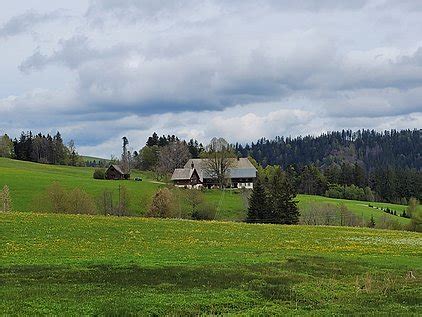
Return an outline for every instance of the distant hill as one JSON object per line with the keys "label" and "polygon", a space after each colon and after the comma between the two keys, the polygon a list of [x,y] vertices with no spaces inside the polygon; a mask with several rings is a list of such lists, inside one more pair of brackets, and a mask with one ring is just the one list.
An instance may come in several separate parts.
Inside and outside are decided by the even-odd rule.
{"label": "distant hill", "polygon": [[254,143],[245,145],[236,144],[236,151],[243,156],[251,156],[259,163],[263,165],[279,165],[285,168],[290,165],[304,166],[310,164],[314,164],[319,167],[327,167],[333,164],[341,165],[343,163],[360,164],[368,172],[380,167],[383,168],[387,167],[422,170],[422,128],[413,130],[395,130],[380,132],[372,130],[359,130],[354,132],[350,130],[331,132],[317,136],[309,136],[292,138],[277,137],[271,140],[263,138]]}
{"label": "distant hill", "polygon": [[84,162],[94,161],[101,162],[109,163],[110,161],[110,159],[100,158],[99,157],[87,156],[81,155],[83,156],[81,156]]}

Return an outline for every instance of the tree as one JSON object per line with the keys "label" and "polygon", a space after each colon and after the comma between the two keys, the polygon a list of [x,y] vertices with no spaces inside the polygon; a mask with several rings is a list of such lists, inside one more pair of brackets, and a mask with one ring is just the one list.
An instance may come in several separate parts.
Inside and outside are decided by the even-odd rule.
{"label": "tree", "polygon": [[158,162],[159,148],[156,144],[152,146],[146,146],[140,150],[139,161],[137,165],[143,170],[154,170],[157,165]]}
{"label": "tree", "polygon": [[187,189],[186,192],[185,196],[185,200],[188,206],[189,206],[190,212],[192,215],[196,212],[197,212],[199,206],[204,203],[204,195],[201,191],[194,189]]}
{"label": "tree", "polygon": [[411,218],[412,214],[413,214],[417,212],[419,204],[419,202],[416,198],[412,197],[410,197],[408,205],[406,214],[407,213]]}
{"label": "tree", "polygon": [[422,232],[422,211],[419,207],[419,201],[415,198],[411,197],[409,201],[409,205],[407,209],[407,215],[410,215],[411,222],[408,227],[408,229],[413,231]]}
{"label": "tree", "polygon": [[246,221],[251,223],[260,222],[264,222],[269,219],[268,210],[269,207],[267,197],[266,190],[259,176],[256,181],[249,200],[249,205],[247,217]]}
{"label": "tree", "polygon": [[75,166],[77,166],[79,161],[80,161],[80,158],[76,150],[76,148],[73,140],[70,140],[68,144],[68,161],[69,159],[68,165]]}
{"label": "tree", "polygon": [[13,148],[14,148],[12,140],[11,140],[7,134],[4,134],[0,139],[0,157],[2,157],[11,158],[13,153]]}
{"label": "tree", "polygon": [[63,143],[63,140],[60,133],[58,131],[54,137],[53,136],[52,147],[53,151],[52,156],[52,163],[55,164],[65,164],[65,158],[66,152],[65,147]]}
{"label": "tree", "polygon": [[297,201],[295,201],[296,193],[293,187],[287,178],[283,174],[281,170],[277,170],[270,185],[269,205],[271,206],[270,223],[289,224],[297,224],[299,220],[299,210],[297,206]]}
{"label": "tree", "polygon": [[301,174],[300,179],[299,189],[301,193],[310,194],[322,195],[326,190],[327,186],[327,182],[324,175],[321,172],[314,164],[309,165],[305,166]]}
{"label": "tree", "polygon": [[177,168],[182,168],[191,157],[188,146],[185,142],[178,141],[174,141],[163,147],[159,151],[158,160],[158,164],[157,168],[160,174],[168,174],[173,172]]}
{"label": "tree", "polygon": [[99,203],[101,210],[104,215],[111,214],[115,213],[114,212],[113,196],[113,192],[109,189],[104,189],[102,192],[100,197],[99,198]]}
{"label": "tree", "polygon": [[157,133],[154,132],[152,136],[148,138],[147,143],[146,141],[146,146],[150,147],[155,146],[159,145],[158,144],[158,138],[159,140]]}
{"label": "tree", "polygon": [[231,166],[232,166],[235,158],[235,155],[233,150],[227,142],[222,138],[213,138],[210,143],[204,156],[205,160],[205,166],[204,168],[211,178],[215,179],[219,187],[222,189],[226,184],[227,175]]}
{"label": "tree", "polygon": [[121,216],[123,215],[127,215],[129,211],[129,194],[126,186],[122,185],[119,185],[118,192],[118,198],[117,215]]}
{"label": "tree", "polygon": [[127,150],[127,145],[129,144],[128,140],[125,136],[122,138],[123,142],[123,147],[121,159],[121,164],[123,171],[125,174],[129,174],[130,173],[129,158],[129,154]]}
{"label": "tree", "polygon": [[4,185],[4,186],[1,192],[0,193],[0,197],[1,207],[3,212],[7,212],[11,211],[12,207],[12,202],[9,189],[7,185]]}
{"label": "tree", "polygon": [[368,223],[368,227],[371,228],[375,228],[375,222],[372,214],[371,217]]}

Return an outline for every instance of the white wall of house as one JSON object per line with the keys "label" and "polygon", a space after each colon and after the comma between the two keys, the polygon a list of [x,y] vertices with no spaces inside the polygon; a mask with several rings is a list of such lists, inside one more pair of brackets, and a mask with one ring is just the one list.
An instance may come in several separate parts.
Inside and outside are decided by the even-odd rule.
{"label": "white wall of house", "polygon": [[237,183],[237,188],[242,188],[253,189],[253,182],[249,182],[251,183]]}

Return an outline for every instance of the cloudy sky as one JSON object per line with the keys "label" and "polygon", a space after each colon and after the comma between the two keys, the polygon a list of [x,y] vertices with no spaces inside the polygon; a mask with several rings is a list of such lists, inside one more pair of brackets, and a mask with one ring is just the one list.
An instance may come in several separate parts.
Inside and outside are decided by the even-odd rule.
{"label": "cloudy sky", "polygon": [[147,136],[154,131],[160,134],[175,134],[183,138],[196,138],[205,143],[214,136],[221,136],[232,142],[248,142],[264,137],[313,134],[345,128],[372,128],[380,130],[394,128],[422,128],[422,1],[418,0],[259,0],[173,0],[13,0],[0,3],[0,133],[16,136],[23,130],[50,132],[61,131],[65,139],[74,139],[81,154],[106,157],[119,153],[122,135],[128,136],[132,150],[142,147]]}

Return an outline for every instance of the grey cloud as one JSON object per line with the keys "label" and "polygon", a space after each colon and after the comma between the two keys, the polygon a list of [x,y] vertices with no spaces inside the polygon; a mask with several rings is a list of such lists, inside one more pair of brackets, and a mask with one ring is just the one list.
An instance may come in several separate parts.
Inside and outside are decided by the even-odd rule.
{"label": "grey cloud", "polygon": [[[17,46],[11,48],[25,54],[15,77],[27,81],[33,80],[34,92],[21,92],[11,99],[0,99],[0,126],[62,126],[75,134],[86,147],[109,142],[120,131],[173,131],[185,135],[199,135],[205,138],[224,129],[212,120],[220,116],[246,122],[255,115],[263,123],[248,135],[269,136],[268,126],[277,133],[322,131],[326,122],[328,127],[335,127],[336,120],[343,122],[349,120],[352,127],[374,122],[374,127],[380,126],[379,119],[388,116],[400,119],[422,111],[422,50],[418,32],[422,24],[417,1],[285,1],[219,0],[197,1],[191,0],[165,1],[104,0],[92,1],[87,13],[62,30],[39,35],[36,49],[31,41],[23,51]],[[35,82],[34,78],[53,74],[63,73],[62,92],[52,91],[53,84]],[[83,135],[90,124],[99,130],[93,136]],[[270,120],[266,112],[281,114],[276,121],[266,124]],[[40,25],[39,14],[34,17],[29,16],[30,25]],[[304,113],[313,113],[316,119],[297,120]],[[250,108],[238,114],[229,112],[241,106]],[[24,32],[32,29],[25,22],[20,30]],[[287,109],[298,116],[287,114],[279,109]],[[134,116],[145,125],[131,121]],[[120,118],[125,118],[125,124],[121,124]],[[363,122],[362,117],[372,118]]]}
{"label": "grey cloud", "polygon": [[0,27],[0,37],[8,37],[17,35],[32,30],[32,28],[38,25],[56,20],[68,16],[61,10],[57,10],[47,13],[39,13],[35,11],[31,10],[20,15],[13,17],[5,23]]}

